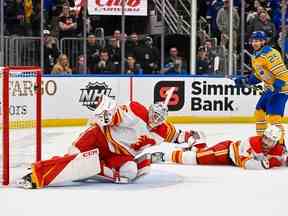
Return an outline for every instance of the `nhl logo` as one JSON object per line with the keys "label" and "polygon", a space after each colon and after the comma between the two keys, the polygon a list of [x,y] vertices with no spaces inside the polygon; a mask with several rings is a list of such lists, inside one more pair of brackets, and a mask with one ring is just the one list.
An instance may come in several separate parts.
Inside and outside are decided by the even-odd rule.
{"label": "nhl logo", "polygon": [[100,82],[91,83],[90,81],[86,87],[87,88],[80,89],[81,91],[81,95],[79,101],[82,105],[87,107],[89,110],[94,111],[98,105],[100,101],[101,96],[104,95],[114,98],[115,97],[110,95],[112,89],[108,87],[108,86],[105,82],[99,83]]}

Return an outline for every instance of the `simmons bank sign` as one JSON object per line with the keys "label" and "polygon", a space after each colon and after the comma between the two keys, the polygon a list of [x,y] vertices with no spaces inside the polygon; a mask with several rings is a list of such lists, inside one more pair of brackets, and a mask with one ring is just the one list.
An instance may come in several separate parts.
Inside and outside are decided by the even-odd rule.
{"label": "simmons bank sign", "polygon": [[122,1],[125,1],[125,15],[128,16],[147,16],[147,1],[149,0],[88,0],[88,11],[89,15],[122,15]]}

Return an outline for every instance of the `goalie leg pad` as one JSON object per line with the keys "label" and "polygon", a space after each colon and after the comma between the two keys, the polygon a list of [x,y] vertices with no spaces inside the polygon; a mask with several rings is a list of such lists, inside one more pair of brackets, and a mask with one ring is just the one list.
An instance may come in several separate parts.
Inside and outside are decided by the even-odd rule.
{"label": "goalie leg pad", "polygon": [[122,177],[128,178],[128,181],[131,181],[135,179],[137,175],[138,170],[136,162],[132,161],[128,161],[122,165],[119,170],[119,174],[121,178]]}
{"label": "goalie leg pad", "polygon": [[64,182],[84,179],[94,175],[101,172],[100,165],[98,148],[93,150],[89,151],[77,154],[78,155],[66,155],[62,157],[54,157],[51,159],[37,162],[32,165],[32,183],[36,184],[36,188],[42,188],[49,185],[64,183]]}
{"label": "goalie leg pad", "polygon": [[107,164],[103,164],[101,173],[94,177],[96,179],[102,179],[107,180],[111,182],[118,183],[129,183],[150,172],[151,159],[151,155],[147,153],[145,154],[140,156],[133,159],[132,157],[128,156],[123,156],[119,155],[114,157],[109,160]]}
{"label": "goalie leg pad", "polygon": [[116,154],[107,160],[102,163],[101,171],[102,172],[92,178],[96,179],[100,179],[116,183],[128,183],[132,181],[137,175],[138,167],[137,169],[137,165],[138,164],[133,161],[133,157],[128,155],[116,155]]}
{"label": "goalie leg pad", "polygon": [[147,174],[150,173],[151,165],[152,162],[150,161],[152,160],[151,155],[150,153],[147,153],[139,157],[134,159],[134,160],[137,164],[138,171],[137,174],[137,178],[139,178],[139,177]]}

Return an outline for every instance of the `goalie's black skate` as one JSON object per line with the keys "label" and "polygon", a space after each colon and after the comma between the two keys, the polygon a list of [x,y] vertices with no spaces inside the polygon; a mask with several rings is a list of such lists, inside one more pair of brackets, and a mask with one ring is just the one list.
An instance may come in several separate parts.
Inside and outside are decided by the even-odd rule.
{"label": "goalie's black skate", "polygon": [[36,185],[37,184],[33,183],[32,178],[32,173],[30,173],[26,175],[20,179],[17,183],[17,185],[18,185],[26,189],[36,189]]}

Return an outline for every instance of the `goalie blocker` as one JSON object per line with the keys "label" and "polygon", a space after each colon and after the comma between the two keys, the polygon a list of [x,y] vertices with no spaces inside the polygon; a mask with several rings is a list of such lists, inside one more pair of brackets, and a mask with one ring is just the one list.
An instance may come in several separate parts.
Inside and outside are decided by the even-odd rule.
{"label": "goalie blocker", "polygon": [[62,157],[57,156],[50,159],[37,162],[32,164],[32,172],[26,175],[20,180],[17,183],[18,185],[28,189],[42,188],[47,186],[60,185],[66,182],[73,181],[83,181],[91,179],[94,180],[104,180],[116,183],[128,183],[141,176],[149,172],[151,162],[149,153],[139,158],[134,159],[125,155],[116,155],[108,161],[104,162],[99,160],[99,153],[98,149],[92,149],[94,150],[71,155],[65,155]]}

